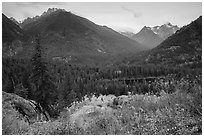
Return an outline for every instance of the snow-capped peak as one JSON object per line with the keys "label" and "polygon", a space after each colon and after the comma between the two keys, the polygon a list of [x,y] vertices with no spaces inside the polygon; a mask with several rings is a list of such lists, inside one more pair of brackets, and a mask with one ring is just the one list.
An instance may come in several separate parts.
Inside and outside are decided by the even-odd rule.
{"label": "snow-capped peak", "polygon": [[144,26],[143,30],[144,28],[152,31],[157,35],[161,37],[163,39],[165,39],[176,32],[179,28],[177,25],[173,25],[169,22],[166,23],[160,26],[149,27],[145,26]]}
{"label": "snow-capped peak", "polygon": [[43,15],[49,15],[51,13],[58,11],[66,11],[64,9],[54,8],[47,8],[49,9],[42,14]]}

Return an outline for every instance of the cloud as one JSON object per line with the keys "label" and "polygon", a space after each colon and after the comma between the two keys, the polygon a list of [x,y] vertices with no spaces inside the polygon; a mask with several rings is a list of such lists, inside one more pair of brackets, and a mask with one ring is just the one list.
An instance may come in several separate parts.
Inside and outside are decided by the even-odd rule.
{"label": "cloud", "polygon": [[135,18],[138,18],[142,16],[142,13],[134,11],[134,10],[127,8],[123,6],[122,5],[122,9],[128,12],[132,13]]}

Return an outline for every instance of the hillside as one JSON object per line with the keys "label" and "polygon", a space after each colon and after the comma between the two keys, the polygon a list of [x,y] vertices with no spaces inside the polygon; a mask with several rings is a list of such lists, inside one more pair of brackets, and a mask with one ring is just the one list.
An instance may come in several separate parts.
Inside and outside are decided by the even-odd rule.
{"label": "hillside", "polygon": [[155,26],[151,28],[152,31],[164,40],[166,39],[173,34],[178,30],[179,30],[179,27],[176,25],[172,25],[172,24],[168,22],[169,23],[164,24],[160,26]]}
{"label": "hillside", "polygon": [[143,27],[141,31],[136,34],[132,36],[132,40],[133,39],[139,42],[144,45],[145,45],[150,49],[155,47],[163,41],[163,39],[161,38],[156,34],[152,31],[150,27],[145,27],[147,26]]}
{"label": "hillside", "polygon": [[2,15],[2,42],[4,43],[8,42],[6,43],[10,43],[15,40],[22,39],[23,39],[24,35],[24,33],[22,29],[16,24],[8,18],[3,14]]}
{"label": "hillside", "polygon": [[24,47],[24,43],[28,40],[28,35],[26,35],[24,31],[12,20],[8,18],[3,14],[2,15],[2,57],[9,57],[17,55],[17,53],[18,53],[24,50],[23,47]]}
{"label": "hillside", "polygon": [[201,59],[202,53],[202,17],[200,16],[199,18],[192,22],[188,25],[183,27],[178,31],[176,33],[169,37],[159,45],[153,49],[142,53],[136,57],[131,61],[133,63],[138,62],[142,63],[159,64],[175,66],[180,66],[199,67],[200,69],[202,62],[202,57]]}
{"label": "hillside", "polygon": [[9,19],[15,23],[15,24],[19,26],[20,24],[15,18],[11,17]]}
{"label": "hillside", "polygon": [[150,50],[151,49],[157,46],[163,41],[176,32],[179,28],[177,25],[173,25],[170,23],[166,23],[168,24],[164,24],[160,26],[148,27],[144,26],[141,30],[141,31],[134,35],[133,34],[131,38],[137,41],[142,44],[147,46]]}
{"label": "hillside", "polygon": [[[37,34],[41,34],[41,43],[46,50],[46,56],[51,59],[56,58],[65,58],[70,61],[77,62],[88,62],[86,63],[95,62],[101,62],[102,60],[107,61],[113,61],[121,58],[131,53],[136,53],[145,49],[145,47],[137,42],[128,38],[109,28],[105,26],[99,26],[88,20],[79,16],[75,15],[70,12],[67,12],[63,10],[59,9],[52,11],[52,12],[48,9],[49,14],[44,13],[43,15],[34,17],[33,19],[28,19],[20,24],[22,28],[26,33],[28,35],[32,37]],[[109,58],[109,60],[106,59]]]}

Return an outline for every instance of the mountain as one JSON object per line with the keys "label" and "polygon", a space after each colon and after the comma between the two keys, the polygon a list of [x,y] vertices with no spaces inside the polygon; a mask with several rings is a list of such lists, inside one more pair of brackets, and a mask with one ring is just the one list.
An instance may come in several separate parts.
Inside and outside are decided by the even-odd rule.
{"label": "mountain", "polygon": [[8,18],[15,23],[15,24],[19,26],[20,23],[14,18],[12,17]]}
{"label": "mountain", "polygon": [[136,34],[132,36],[132,40],[133,39],[144,45],[145,45],[150,49],[155,47],[160,44],[163,40],[163,39],[153,32],[151,28],[149,27],[144,26],[141,31]]}
{"label": "mountain", "polygon": [[48,8],[48,10],[44,12],[43,12],[41,16],[37,15],[37,16],[30,18],[32,17],[29,17],[23,20],[23,22],[19,24],[21,27],[25,27],[24,26],[37,20],[40,18],[47,16],[54,12],[66,11],[64,9],[52,8]]}
{"label": "mountain", "polygon": [[[41,42],[42,46],[46,49],[46,56],[49,58],[64,58],[69,61],[90,62],[94,61],[98,63],[105,61],[113,61],[131,53],[134,54],[145,49],[145,47],[137,42],[126,37],[111,29],[106,26],[100,26],[84,18],[71,13],[64,10],[58,9],[48,9],[48,11],[43,13],[41,16],[38,16],[24,20],[20,25],[27,35],[32,37],[37,34],[41,34]],[[32,43],[29,44],[32,45]]]}
{"label": "mountain", "polygon": [[179,30],[179,27],[176,25],[172,25],[172,24],[168,22],[168,23],[165,24],[160,26],[156,26],[151,28],[154,33],[158,35],[164,40],[173,34],[178,30]]}
{"label": "mountain", "polygon": [[20,39],[22,39],[24,37],[24,33],[22,29],[16,24],[3,14],[2,15],[2,39],[3,43],[10,43],[15,40]]}
{"label": "mountain", "polygon": [[24,43],[26,42],[28,37],[27,37],[25,33],[15,22],[11,20],[3,14],[2,15],[2,57],[14,56],[15,55],[19,52],[24,50],[23,47]]}
{"label": "mountain", "polygon": [[169,37],[156,47],[151,50],[147,51],[145,51],[136,57],[134,57],[136,58],[130,62],[132,63],[139,62],[142,64],[146,63],[147,64],[161,64],[163,65],[174,66],[200,68],[202,67],[202,16],[199,17],[199,18],[192,22],[188,25],[183,27],[174,34]]}
{"label": "mountain", "polygon": [[125,31],[121,32],[118,32],[121,34],[129,38],[133,38],[131,37],[135,34],[133,32]]}
{"label": "mountain", "polygon": [[176,32],[179,28],[178,26],[174,25],[170,24],[172,23],[168,23],[160,26],[148,27],[144,26],[141,31],[136,34],[132,36],[132,40],[133,39],[144,45],[145,45],[150,49],[151,49],[157,46],[164,40]]}

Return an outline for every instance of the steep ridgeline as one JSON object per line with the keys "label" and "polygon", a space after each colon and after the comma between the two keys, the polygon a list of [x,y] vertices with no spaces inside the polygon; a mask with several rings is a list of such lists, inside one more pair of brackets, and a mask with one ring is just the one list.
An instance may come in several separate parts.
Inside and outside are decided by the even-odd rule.
{"label": "steep ridgeline", "polygon": [[14,56],[15,55],[19,52],[23,50],[23,45],[27,38],[27,37],[24,32],[14,21],[16,19],[12,18],[14,20],[11,20],[8,18],[3,14],[2,15],[2,57]]}
{"label": "steep ridgeline", "polygon": [[19,26],[20,24],[15,18],[11,17],[9,19],[15,23],[15,24]]}
{"label": "steep ridgeline", "polygon": [[161,38],[156,34],[152,31],[150,27],[145,27],[147,26],[143,27],[141,31],[138,33],[132,36],[133,39],[144,45],[145,45],[150,49],[155,47],[163,41],[163,39]]}
{"label": "steep ridgeline", "polygon": [[168,22],[169,23],[164,24],[160,26],[151,27],[151,30],[160,37],[164,40],[166,39],[173,34],[178,30],[179,30],[179,27],[176,25],[172,25],[172,24]]}
{"label": "steep ridgeline", "polygon": [[161,64],[175,66],[199,68],[203,67],[202,66],[202,16],[199,17],[199,18],[192,22],[188,25],[183,27],[178,31],[176,33],[169,37],[165,40],[159,45],[155,48],[151,50],[144,52],[140,55],[141,56],[136,58],[131,62],[133,63],[137,62],[146,63]]}
{"label": "steep ridgeline", "polygon": [[49,9],[40,16],[35,16],[37,17],[27,19],[20,25],[27,35],[34,36],[37,34],[41,34],[43,46],[46,48],[47,57],[54,60],[63,59],[69,62],[73,62],[88,63],[95,62],[100,63],[106,61],[112,61],[120,59],[128,54],[132,53],[136,53],[145,49],[145,47],[137,42],[124,36],[109,28],[105,26],[101,26],[97,25],[90,21],[84,18],[71,13],[61,9],[57,9]]}
{"label": "steep ridgeline", "polygon": [[19,24],[21,27],[25,27],[24,26],[37,20],[40,18],[44,17],[51,14],[51,13],[55,12],[66,11],[63,9],[51,8],[50,7],[47,11],[43,12],[41,16],[38,15],[34,17],[29,17],[23,20],[23,22]]}
{"label": "steep ridgeline", "polygon": [[3,43],[11,43],[12,41],[22,39],[24,37],[24,33],[22,29],[15,23],[8,18],[3,14],[2,15],[2,39]]}
{"label": "steep ridgeline", "polygon": [[179,29],[179,27],[175,25],[170,24],[172,23],[168,23],[160,26],[150,27],[146,27],[146,26],[142,28],[142,30],[136,34],[132,36],[132,40],[133,39],[144,45],[145,45],[150,49],[151,49],[159,45],[160,43],[173,34]]}

